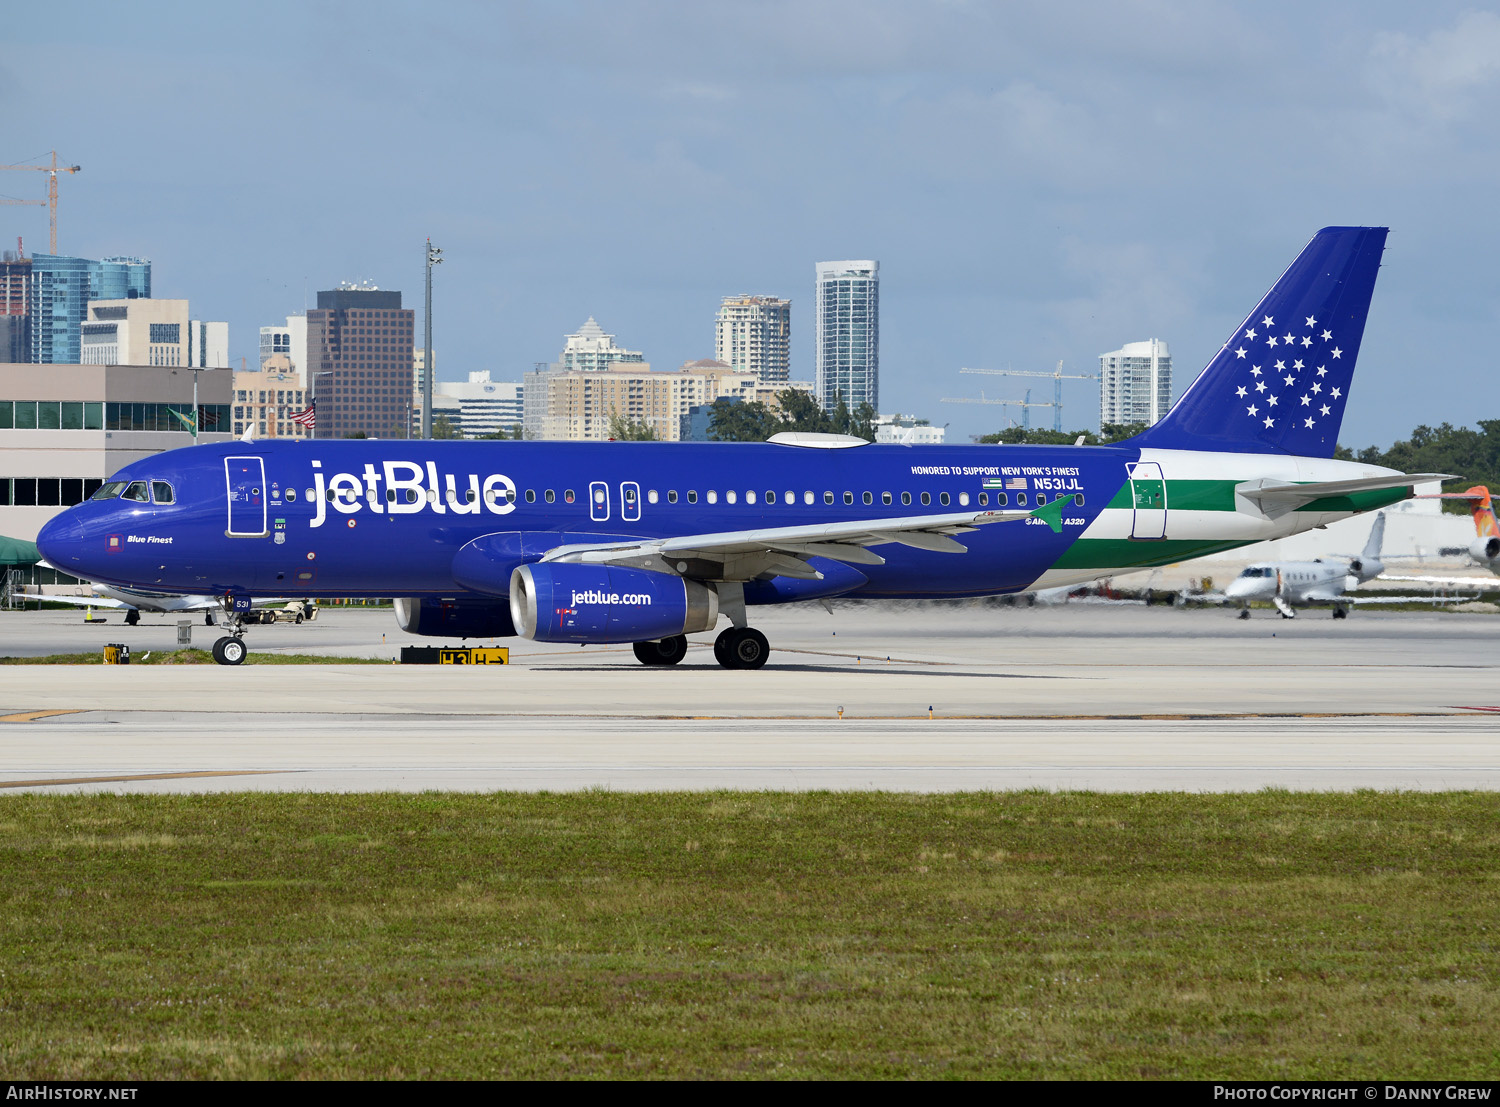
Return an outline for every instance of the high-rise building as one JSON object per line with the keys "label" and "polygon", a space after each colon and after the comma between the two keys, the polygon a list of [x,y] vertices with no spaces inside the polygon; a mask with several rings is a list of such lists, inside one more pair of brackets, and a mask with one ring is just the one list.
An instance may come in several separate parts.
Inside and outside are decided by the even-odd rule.
{"label": "high-rise building", "polygon": [[87,319],[81,326],[79,363],[94,365],[144,365],[228,368],[228,323],[190,320],[188,300],[144,299],[97,300],[88,305]]}
{"label": "high-rise building", "polygon": [[410,424],[412,399],[414,311],[401,308],[401,292],[349,286],[317,293],[318,307],[307,314],[308,367],[305,380],[317,404],[316,438],[338,438],[360,434],[372,437],[406,437]]}
{"label": "high-rise building", "polygon": [[1156,338],[1145,341],[1125,344],[1121,349],[1100,355],[1101,423],[1135,423],[1154,424],[1166,414],[1171,405],[1171,360],[1167,343]]}
{"label": "high-rise building", "polygon": [[23,363],[30,360],[30,332],[27,300],[32,273],[31,261],[13,252],[6,250],[0,263],[0,356],[8,363]]}
{"label": "high-rise building", "polygon": [[270,359],[281,356],[286,358],[286,364],[277,363],[276,369],[283,370],[288,367],[299,374],[304,374],[307,366],[307,319],[305,314],[288,315],[284,325],[261,326],[259,334],[259,358],[261,369],[267,369]]}
{"label": "high-rise building", "polygon": [[26,293],[29,336],[29,361],[33,363],[77,364],[81,362],[82,329],[90,301],[149,299],[151,294],[151,262],[137,258],[112,258],[101,261],[45,254],[30,258],[31,274]]}
{"label": "high-rise building", "polygon": [[604,332],[591,315],[577,333],[566,336],[564,349],[555,367],[565,371],[604,371],[616,364],[640,364],[645,360],[642,352],[624,349],[614,343],[615,335]]}
{"label": "high-rise building", "polygon": [[189,365],[198,368],[228,368],[228,323],[221,321],[210,322],[191,320],[189,330]]}
{"label": "high-rise building", "polygon": [[741,295],[724,298],[716,316],[716,359],[738,371],[751,373],[764,383],[781,383],[789,380],[790,301],[773,297]]}
{"label": "high-rise building", "polygon": [[815,329],[817,397],[825,409],[831,412],[841,398],[852,411],[860,402],[879,407],[879,262],[872,260],[816,262],[816,307]]}

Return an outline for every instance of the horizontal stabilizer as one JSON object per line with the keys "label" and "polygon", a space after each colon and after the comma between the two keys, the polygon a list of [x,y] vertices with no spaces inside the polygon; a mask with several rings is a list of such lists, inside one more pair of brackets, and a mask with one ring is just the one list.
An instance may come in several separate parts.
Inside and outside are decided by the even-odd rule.
{"label": "horizontal stabilizer", "polygon": [[1264,514],[1276,516],[1317,500],[1359,493],[1412,486],[1416,484],[1452,479],[1449,474],[1391,474],[1376,477],[1324,482],[1298,483],[1267,479],[1244,482],[1236,486],[1235,493],[1253,502]]}

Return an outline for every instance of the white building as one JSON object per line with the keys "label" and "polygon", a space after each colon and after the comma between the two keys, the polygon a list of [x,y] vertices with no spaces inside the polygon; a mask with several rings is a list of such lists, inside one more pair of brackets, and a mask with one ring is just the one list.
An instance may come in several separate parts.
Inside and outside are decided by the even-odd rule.
{"label": "white building", "polygon": [[1155,424],[1166,414],[1172,404],[1171,360],[1167,344],[1158,338],[1126,344],[1119,350],[1100,355],[1101,423],[1134,423]]}
{"label": "white building", "polygon": [[947,427],[934,427],[927,421],[897,414],[877,416],[873,424],[876,436],[875,441],[880,444],[922,445],[939,445],[945,441]]}
{"label": "white building", "polygon": [[468,438],[476,438],[503,431],[509,433],[513,427],[523,422],[522,384],[518,382],[493,381],[489,370],[470,372],[466,382],[439,381],[435,383],[434,409],[435,417],[440,408],[439,400],[457,401],[463,435]]}
{"label": "white building", "polygon": [[81,330],[80,363],[91,365],[141,365],[228,368],[228,323],[190,320],[188,300],[138,298],[91,301]]}
{"label": "white building", "polygon": [[638,364],[644,362],[643,352],[624,349],[614,342],[614,335],[605,332],[591,315],[579,331],[565,337],[565,347],[554,367],[564,371],[605,371],[618,364]]}
{"label": "white building", "polygon": [[783,383],[789,380],[790,301],[773,297],[743,295],[724,298],[716,316],[716,359],[738,371],[752,373],[763,383]]}
{"label": "white building", "polygon": [[[307,360],[307,322],[306,315],[288,315],[285,325],[261,326],[259,337],[259,360],[261,369],[274,368],[283,369],[288,367],[306,380]],[[268,365],[269,360],[279,355],[288,359],[285,364],[279,362],[273,367]]]}
{"label": "white building", "polygon": [[879,268],[876,260],[816,262],[816,307],[815,330],[817,397],[826,411],[832,411],[841,397],[852,411],[862,401],[878,408],[879,348]]}

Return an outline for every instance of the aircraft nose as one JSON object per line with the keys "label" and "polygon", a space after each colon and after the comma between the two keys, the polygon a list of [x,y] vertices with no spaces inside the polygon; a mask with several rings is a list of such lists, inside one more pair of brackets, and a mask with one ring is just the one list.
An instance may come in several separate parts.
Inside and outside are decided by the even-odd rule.
{"label": "aircraft nose", "polygon": [[75,512],[68,510],[50,520],[43,526],[37,538],[36,543],[44,559],[55,567],[64,569],[80,561],[82,554],[83,527]]}

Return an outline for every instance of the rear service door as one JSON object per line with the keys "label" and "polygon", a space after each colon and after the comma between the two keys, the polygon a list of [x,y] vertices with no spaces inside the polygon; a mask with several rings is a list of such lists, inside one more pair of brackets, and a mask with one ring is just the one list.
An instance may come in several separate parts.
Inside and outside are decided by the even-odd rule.
{"label": "rear service door", "polygon": [[1130,481],[1132,493],[1133,517],[1131,537],[1135,539],[1163,539],[1166,535],[1167,505],[1165,483],[1160,465],[1154,462],[1138,462],[1130,466]]}
{"label": "rear service door", "polygon": [[265,484],[263,462],[260,457],[227,457],[225,463],[228,504],[228,522],[227,535],[233,537],[264,537],[268,532]]}
{"label": "rear service door", "polygon": [[590,510],[591,520],[598,522],[608,521],[610,514],[608,485],[604,482],[592,482],[590,486]]}
{"label": "rear service door", "polygon": [[622,482],[620,486],[621,508],[621,517],[623,521],[639,521],[641,512],[639,485],[635,482]]}

